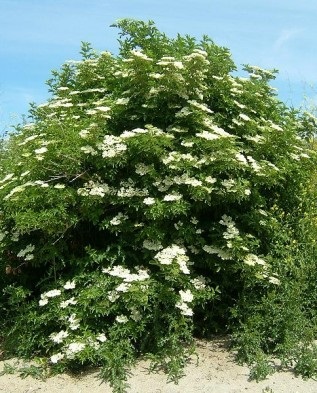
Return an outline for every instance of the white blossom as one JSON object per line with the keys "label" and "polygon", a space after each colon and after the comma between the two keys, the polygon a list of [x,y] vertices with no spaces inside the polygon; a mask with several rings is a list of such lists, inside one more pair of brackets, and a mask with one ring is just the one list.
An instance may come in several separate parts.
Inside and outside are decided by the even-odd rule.
{"label": "white blossom", "polygon": [[48,299],[46,298],[42,298],[44,299],[40,299],[39,302],[39,306],[41,306],[41,307],[47,304],[48,304]]}
{"label": "white blossom", "polygon": [[56,354],[51,356],[50,359],[51,363],[55,363],[53,364],[57,363],[64,358],[65,355],[60,352]]}
{"label": "white blossom", "polygon": [[128,322],[128,318],[124,315],[120,315],[116,317],[115,320],[119,323],[124,323]]}
{"label": "white blossom", "polygon": [[97,151],[91,146],[88,145],[84,146],[83,146],[79,149],[82,151],[86,154],[91,154],[93,156],[97,155]]}
{"label": "white blossom", "polygon": [[249,156],[247,156],[247,160],[248,160],[253,170],[257,173],[262,169],[261,167],[256,161],[253,157]]}
{"label": "white blossom", "polygon": [[117,99],[115,103],[118,105],[127,105],[129,103],[130,99],[128,98],[121,98]]}
{"label": "white blossom", "polygon": [[79,136],[84,139],[86,139],[89,135],[89,131],[86,129],[84,129],[79,132]]}
{"label": "white blossom", "polygon": [[63,184],[58,183],[54,185],[54,188],[57,189],[64,189],[65,187],[65,185]]}
{"label": "white blossom", "polygon": [[192,302],[194,297],[193,296],[193,295],[189,289],[185,291],[181,290],[180,289],[179,293],[183,302]]}
{"label": "white blossom", "polygon": [[244,263],[245,263],[250,266],[261,265],[266,265],[266,262],[262,259],[257,256],[258,255],[252,254],[247,254],[245,258],[244,259]]}
{"label": "white blossom", "polygon": [[142,163],[140,163],[135,166],[135,169],[136,167],[135,173],[140,175],[143,176],[148,173],[151,169],[151,167],[146,165]]}
{"label": "white blossom", "polygon": [[233,258],[229,252],[219,248],[206,245],[203,248],[203,250],[210,254],[215,254],[220,258],[223,260],[229,260]]}
{"label": "white blossom", "polygon": [[155,204],[155,198],[149,197],[148,197],[144,199],[143,202],[143,203],[147,205],[151,205]]}
{"label": "white blossom", "polygon": [[35,154],[39,155],[44,153],[47,152],[48,149],[45,147],[41,147],[43,148],[36,149],[34,150]]}
{"label": "white blossom", "polygon": [[240,116],[239,117],[244,120],[246,121],[250,121],[251,120],[250,117],[242,113],[238,115]]}
{"label": "white blossom", "polygon": [[63,301],[61,302],[60,305],[61,308],[65,308],[69,306],[70,305],[76,305],[77,303],[77,302],[74,298],[73,296],[72,298],[68,299],[69,300]]}
{"label": "white blossom", "polygon": [[175,306],[181,310],[181,314],[185,316],[192,316],[193,314],[193,310],[189,307],[187,303],[183,302],[177,302]]}
{"label": "white blossom", "polygon": [[119,297],[119,294],[115,291],[109,291],[107,294],[107,296],[110,302],[114,303]]}
{"label": "white blossom", "polygon": [[129,283],[124,282],[122,283],[115,288],[115,291],[120,292],[128,292],[128,291],[131,286],[131,284]]}
{"label": "white blossom", "polygon": [[132,309],[131,312],[130,316],[132,320],[136,321],[134,322],[139,322],[142,318],[141,312],[135,309]]}
{"label": "white blossom", "polygon": [[0,179],[0,184],[12,179],[14,176],[14,174],[13,173],[9,173],[11,174],[7,174],[1,181]]}
{"label": "white blossom", "polygon": [[270,277],[269,278],[269,282],[275,285],[280,285],[281,282],[280,281],[278,278],[272,276]]}
{"label": "white blossom", "polygon": [[159,250],[163,248],[162,244],[159,241],[145,240],[143,242],[143,248],[150,250],[158,251]]}
{"label": "white blossom", "polygon": [[241,163],[245,165],[249,164],[248,163],[248,162],[244,155],[240,153],[237,153],[235,156],[236,160]]}
{"label": "white blossom", "polygon": [[179,201],[182,197],[182,195],[178,194],[168,194],[164,196],[163,201]]}
{"label": "white blossom", "polygon": [[195,288],[195,289],[200,290],[204,289],[206,286],[206,280],[203,276],[199,276],[191,280],[191,282]]}
{"label": "white blossom", "polygon": [[220,138],[220,136],[216,134],[208,132],[209,131],[204,131],[200,133],[196,133],[196,136],[207,140],[215,140]]}
{"label": "white blossom", "polygon": [[136,281],[143,281],[149,278],[149,275],[146,270],[136,267],[137,273],[131,273],[130,270],[119,265],[120,266],[115,266],[111,268],[105,268],[101,271],[112,276],[122,278],[125,283],[128,283]]}
{"label": "white blossom", "polygon": [[96,110],[103,112],[107,112],[111,110],[111,108],[109,107],[101,106],[97,106],[99,107],[95,107],[95,111]]}
{"label": "white blossom", "polygon": [[28,254],[33,252],[35,248],[35,246],[30,244],[24,249],[20,250],[18,254],[17,253],[17,257],[21,257],[21,258],[26,256]]}
{"label": "white blossom", "polygon": [[64,284],[64,289],[68,290],[69,289],[74,289],[76,285],[75,282],[76,281],[67,281],[65,285]]}
{"label": "white blossom", "polygon": [[120,225],[124,220],[128,219],[128,216],[123,214],[124,213],[119,212],[117,215],[110,220],[110,224],[114,226]]}
{"label": "white blossom", "polygon": [[187,266],[189,259],[186,255],[186,249],[174,244],[173,245],[162,250],[157,253],[154,257],[160,264],[165,265],[169,265],[175,262],[179,265],[180,271],[181,271],[185,274],[189,274],[190,272]]}
{"label": "white blossom", "polygon": [[53,333],[49,336],[53,342],[57,343],[58,344],[63,342],[64,338],[67,338],[68,336],[68,332],[63,330],[61,330],[61,331],[57,333]]}
{"label": "white blossom", "polygon": [[100,333],[100,334],[96,336],[96,339],[101,342],[102,342],[102,343],[107,341],[107,338],[104,333]]}
{"label": "white blossom", "polygon": [[80,342],[73,342],[68,345],[66,351],[66,355],[68,358],[72,358],[74,354],[75,354],[82,351],[85,347],[85,344]]}
{"label": "white blossom", "polygon": [[69,324],[70,322],[69,328],[72,330],[77,330],[79,328],[80,324],[79,325],[80,320],[76,318],[76,314],[72,314],[68,319]]}

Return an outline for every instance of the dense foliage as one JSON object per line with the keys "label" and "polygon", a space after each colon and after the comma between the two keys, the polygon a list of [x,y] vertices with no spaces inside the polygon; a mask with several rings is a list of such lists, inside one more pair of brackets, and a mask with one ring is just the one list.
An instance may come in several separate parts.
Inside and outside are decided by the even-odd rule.
{"label": "dense foliage", "polygon": [[173,380],[179,377],[187,357],[193,350],[193,337],[208,337],[215,333],[231,333],[240,358],[253,366],[253,377],[261,378],[271,371],[270,354],[280,357],[284,366],[295,362],[298,371],[310,376],[316,372],[316,348],[312,345],[316,332],[316,266],[314,257],[316,226],[313,175],[315,156],[308,143],[316,127],[316,118],[306,113],[299,113],[280,102],[270,84],[276,72],[245,65],[245,77],[237,76],[229,51],[205,37],[199,42],[190,36],[170,38],[158,31],[153,22],[122,20],[116,26],[121,30],[119,55],[94,51],[87,42],[82,45],[82,60],[66,62],[48,83],[53,96],[47,103],[30,108],[31,123],[19,126],[16,132],[3,142],[0,161],[1,239],[0,281],[3,346],[8,355],[40,359],[43,370],[57,372],[89,365],[101,366],[100,377],[111,382],[116,391],[124,391],[128,369],[140,355],[149,357],[155,366],[163,367]]}

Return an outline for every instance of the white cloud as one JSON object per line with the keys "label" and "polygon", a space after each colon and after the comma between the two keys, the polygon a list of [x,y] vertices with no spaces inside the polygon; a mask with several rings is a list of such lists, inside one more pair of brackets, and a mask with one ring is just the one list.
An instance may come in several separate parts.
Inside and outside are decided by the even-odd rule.
{"label": "white cloud", "polygon": [[273,47],[275,51],[279,51],[285,47],[288,42],[299,35],[303,30],[304,29],[294,28],[292,29],[283,29],[280,33],[278,37],[275,42],[274,41]]}

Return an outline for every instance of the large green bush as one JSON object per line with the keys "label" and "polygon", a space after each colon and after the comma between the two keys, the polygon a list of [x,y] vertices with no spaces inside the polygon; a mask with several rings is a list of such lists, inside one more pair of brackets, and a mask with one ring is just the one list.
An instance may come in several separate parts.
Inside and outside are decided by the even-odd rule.
{"label": "large green bush", "polygon": [[31,108],[32,122],[19,127],[3,144],[0,163],[1,233],[1,301],[3,346],[7,354],[27,358],[40,358],[42,366],[57,372],[89,365],[101,366],[101,378],[109,380],[116,391],[124,391],[128,369],[139,356],[146,356],[177,380],[188,355],[193,352],[193,337],[232,332],[241,359],[251,364],[256,379],[270,372],[269,354],[279,355],[286,365],[295,360],[301,373],[312,375],[316,368],[305,360],[315,349],[310,345],[315,336],[316,274],[313,239],[315,229],[312,178],[316,155],[309,150],[305,131],[314,129],[317,120],[307,114],[300,114],[280,102],[270,84],[276,72],[245,65],[245,77],[236,76],[236,69],[227,49],[216,45],[206,36],[199,42],[188,36],[171,39],[158,31],[153,23],[123,20],[115,26],[121,30],[119,55],[95,51],[85,42],[82,47],[83,60],[66,62],[48,81],[52,97],[47,103]]}

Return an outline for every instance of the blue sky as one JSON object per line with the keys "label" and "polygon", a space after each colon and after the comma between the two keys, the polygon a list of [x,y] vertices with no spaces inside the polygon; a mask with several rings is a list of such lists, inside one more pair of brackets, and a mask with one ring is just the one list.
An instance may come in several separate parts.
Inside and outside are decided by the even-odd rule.
{"label": "blue sky", "polygon": [[235,63],[239,66],[246,63],[267,68],[277,68],[281,72],[273,85],[278,88],[280,98],[289,105],[295,106],[306,105],[317,102],[317,52],[316,48],[317,26],[317,0],[311,0],[172,0],[0,0],[0,135],[11,125],[21,121],[22,114],[27,114],[29,102],[43,103],[49,96],[45,82],[50,76],[50,70],[59,68],[67,59],[79,59],[80,41],[89,41],[97,49],[115,52],[117,48],[117,29],[108,27],[119,18],[130,17],[146,20],[151,19],[155,21],[158,27],[173,37],[176,33],[187,34],[199,37],[206,33],[218,44],[230,48]]}

